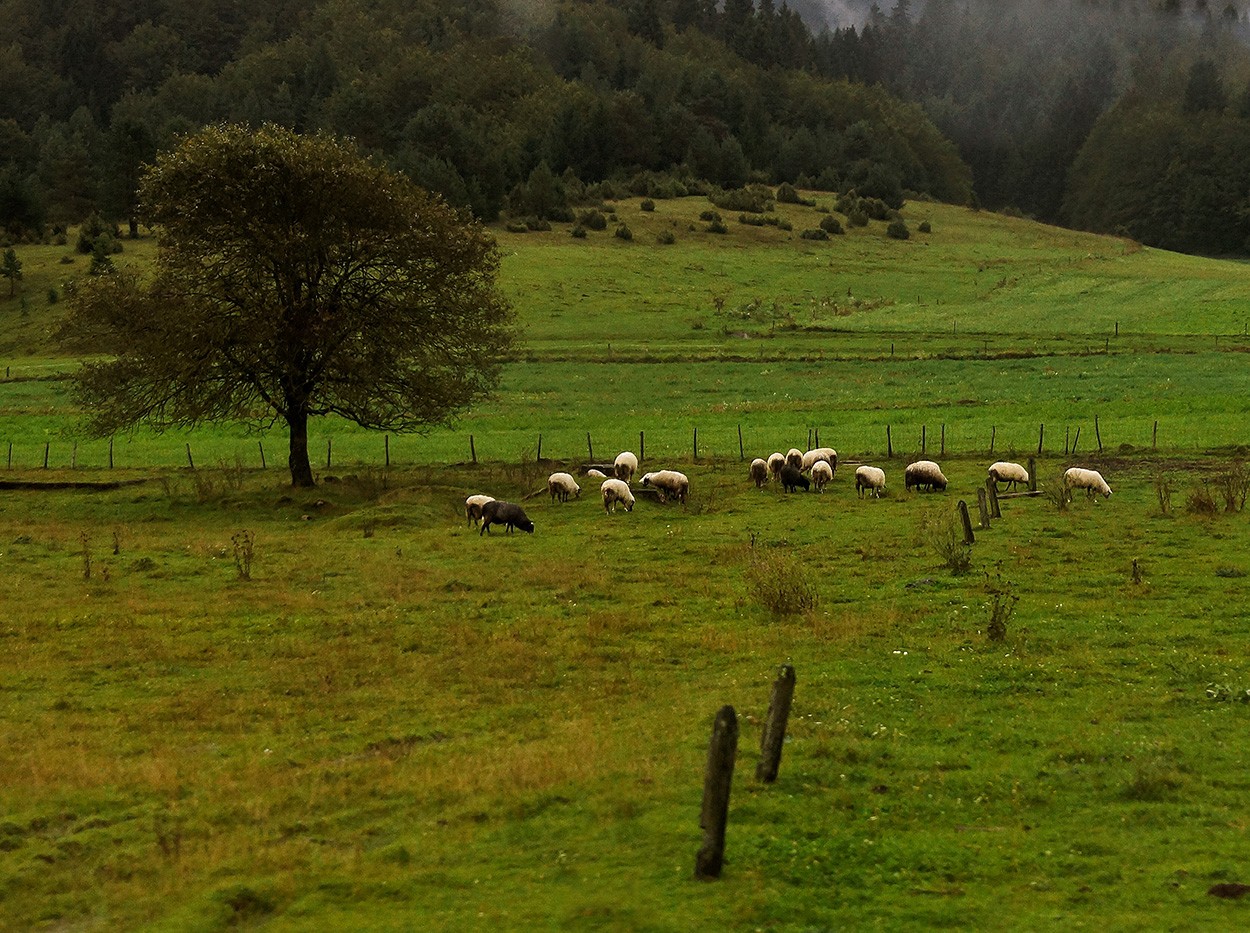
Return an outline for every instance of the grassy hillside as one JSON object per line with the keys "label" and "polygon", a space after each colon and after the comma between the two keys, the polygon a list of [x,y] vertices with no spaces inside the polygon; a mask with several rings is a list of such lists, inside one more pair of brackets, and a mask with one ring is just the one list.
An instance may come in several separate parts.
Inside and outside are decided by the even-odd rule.
{"label": "grassy hillside", "polygon": [[[280,438],[264,437],[271,470],[257,471],[258,439],[220,428],[176,436],[117,438],[110,472],[105,441],[73,443],[62,379],[67,363],[44,338],[60,307],[33,301],[35,284],[60,269],[57,249],[24,252],[28,306],[0,310],[22,333],[0,393],[0,442],[13,442],[15,463],[0,480],[140,481],[117,489],[0,489],[0,659],[0,928],[101,929],[850,929],[1244,927],[1244,904],[1208,895],[1213,884],[1250,882],[1243,871],[1245,766],[1238,742],[1250,678],[1243,612],[1250,548],[1237,450],[1249,432],[1234,306],[1250,284],[1243,266],[1185,258],[940,205],[912,205],[908,220],[931,219],[932,234],[888,241],[879,224],[821,244],[731,222],[728,235],[704,233],[698,202],[664,203],[645,217],[634,202],[617,205],[635,236],[501,233],[505,279],[528,330],[497,400],[452,430],[391,441],[393,469],[382,470],[382,438],[328,424],[335,460],[316,490],[293,492],[278,469]],[[990,452],[1035,455],[1040,422],[1048,426],[1037,473],[1045,489],[1074,460],[1100,467],[1116,492],[1109,500],[1003,499],[1003,519],[977,531],[969,572],[956,575],[943,552],[959,498],[974,505]],[[578,469],[589,430],[599,459],[646,438],[645,470],[673,465],[692,477],[691,502],[663,505],[642,496],[633,512],[605,515],[592,482],[565,506],[536,494],[556,464]],[[847,463],[824,495],[753,489],[738,454],[738,424],[748,457],[819,439],[887,469],[889,496],[859,500]],[[729,702],[742,719],[723,880],[692,881],[703,767],[712,714]],[[799,681],[779,782],[767,787],[752,778],[770,683],[780,663],[794,663]],[[536,533],[481,536],[464,522],[463,497],[479,491],[525,503]],[[939,453],[944,424],[948,494],[904,492],[905,456]],[[1079,326],[1044,309],[1080,282],[1100,300]],[[810,310],[824,296],[846,300],[864,301],[851,314]],[[815,606],[785,611],[777,589],[806,591]],[[1010,606],[1002,642],[987,637],[995,603]],[[741,312],[756,300],[791,310],[767,321]],[[675,244],[659,246],[653,234],[680,210]],[[1063,455],[1064,428],[1081,426],[1079,455]],[[820,215],[794,208],[796,233]],[[882,457],[889,424],[896,458]]]}

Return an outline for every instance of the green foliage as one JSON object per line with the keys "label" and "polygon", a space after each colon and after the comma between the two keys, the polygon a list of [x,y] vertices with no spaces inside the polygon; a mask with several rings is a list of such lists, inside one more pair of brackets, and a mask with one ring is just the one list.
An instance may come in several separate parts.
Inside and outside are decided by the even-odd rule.
{"label": "green foliage", "polygon": [[800,238],[806,240],[824,241],[829,239],[829,233],[822,227],[810,228],[803,230],[800,234]]}
{"label": "green foliage", "polygon": [[910,231],[905,222],[899,218],[891,221],[888,225],[886,231],[887,236],[894,239],[903,240],[909,239],[910,235]]}
{"label": "green foliage", "polygon": [[633,235],[630,229],[627,225],[622,223],[617,226],[614,232],[614,237],[626,241],[630,241],[633,239]]}
{"label": "green foliage", "polygon": [[653,212],[655,209],[655,202],[649,198],[646,198],[641,201],[639,206],[641,211],[648,212]]}
{"label": "green foliage", "polygon": [[814,612],[819,606],[818,595],[802,558],[784,547],[751,547],[746,575],[749,591],[756,602],[775,616],[792,616]]}
{"label": "green foliage", "polygon": [[14,249],[10,247],[4,250],[3,255],[0,259],[0,276],[9,279],[9,294],[12,298],[16,293],[17,285],[23,276],[21,262],[18,258]]}
{"label": "green foliage", "polygon": [[931,233],[931,223],[927,220],[922,220],[917,227],[918,232],[926,234]]}
{"label": "green foliage", "polygon": [[585,211],[579,212],[576,219],[576,223],[580,226],[590,230],[599,231],[605,230],[607,226],[607,219],[597,208]]}
{"label": "green foliage", "polygon": [[772,210],[774,204],[773,193],[766,185],[751,185],[746,187],[725,191],[715,191],[709,194],[709,199],[715,206],[724,210],[754,213],[765,213]]}
{"label": "green foliage", "polygon": [[830,214],[822,217],[819,225],[820,229],[829,234],[834,235],[844,235],[844,230],[840,221],[835,217]]}

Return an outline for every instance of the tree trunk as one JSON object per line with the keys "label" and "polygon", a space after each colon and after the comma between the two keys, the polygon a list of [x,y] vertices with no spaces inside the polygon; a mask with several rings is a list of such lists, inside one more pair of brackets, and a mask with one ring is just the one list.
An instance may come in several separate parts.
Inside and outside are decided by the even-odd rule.
{"label": "tree trunk", "polygon": [[303,410],[287,411],[286,417],[289,427],[289,465],[293,487],[311,487],[315,486],[309,460],[307,431],[308,413]]}

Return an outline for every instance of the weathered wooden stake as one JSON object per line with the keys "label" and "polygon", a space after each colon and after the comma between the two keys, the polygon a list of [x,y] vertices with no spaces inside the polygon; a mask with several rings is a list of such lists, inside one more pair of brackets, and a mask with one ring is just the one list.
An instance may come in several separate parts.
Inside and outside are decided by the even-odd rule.
{"label": "weathered wooden stake", "polygon": [[191,448],[189,442],[186,445],[186,451],[189,467],[193,470],[195,469],[192,454]]}
{"label": "weathered wooden stake", "polygon": [[941,424],[941,429],[940,452],[941,457],[945,455],[945,432],[946,434],[945,424]]}
{"label": "weathered wooden stake", "polygon": [[1158,422],[1159,421],[1155,420],[1153,425],[1152,434],[1152,449],[1157,449],[1157,438]]}
{"label": "weathered wooden stake", "polygon": [[331,467],[332,461],[332,438],[327,438],[327,447],[326,468],[328,471]]}
{"label": "weathered wooden stake", "polygon": [[594,462],[592,441],[590,432],[587,432],[588,458],[590,462]]}
{"label": "weathered wooden stake", "polygon": [[922,455],[926,452],[927,442],[927,425],[922,425],[921,450]]}
{"label": "weathered wooden stake", "polygon": [[740,451],[740,459],[745,459],[743,438],[742,431],[740,423],[737,427],[738,432],[738,436]]}
{"label": "weathered wooden stake", "polygon": [[1073,442],[1071,450],[1071,454],[1075,455],[1078,443],[1079,445],[1080,426],[1078,426]]}
{"label": "weathered wooden stake", "polygon": [[108,461],[110,470],[114,468],[114,438],[110,437],[108,451]]}
{"label": "weathered wooden stake", "polygon": [[812,441],[812,429],[809,427],[808,431],[807,448],[809,450],[813,448]]}
{"label": "weathered wooden stake", "polygon": [[43,468],[47,470],[48,466],[49,458],[50,442],[45,442],[45,451],[43,459]]}
{"label": "weathered wooden stake", "polygon": [[887,439],[887,458],[892,458],[892,453],[891,430],[890,425],[887,425],[887,431],[886,429]]}
{"label": "weathered wooden stake", "polygon": [[471,433],[469,439],[470,443],[471,461],[473,464],[477,464],[477,459],[475,450],[474,437]]}
{"label": "weathered wooden stake", "polygon": [[733,706],[727,705],[719,710],[714,720],[706,764],[700,825],[703,830],[703,843],[696,856],[695,878],[707,880],[719,878],[723,867],[725,839],[729,800],[739,732],[736,714]]}
{"label": "weathered wooden stake", "polygon": [[537,446],[536,461],[540,463],[542,459],[541,455],[542,447],[542,437],[541,432],[538,436]]}
{"label": "weathered wooden stake", "polygon": [[995,519],[1001,519],[1001,512],[997,492],[997,487],[995,482],[992,478],[987,477],[985,485],[989,504],[991,517]]}
{"label": "weathered wooden stake", "polygon": [[1115,330],[1114,332],[1116,337],[1118,337],[1118,321],[1116,321],[1115,324]]}
{"label": "weathered wooden stake", "polygon": [[263,446],[263,442],[258,440],[258,446],[262,469],[262,471],[266,470],[267,466],[265,454]]}
{"label": "weathered wooden stake", "polygon": [[820,447],[819,429],[817,427],[815,430],[815,447],[818,448]]}
{"label": "weathered wooden stake", "polygon": [[792,665],[786,664],[779,669],[778,676],[772,687],[767,715],[760,741],[760,758],[757,764],[756,779],[765,783],[771,783],[777,779],[781,759],[787,724],[795,686],[795,672]]}
{"label": "weathered wooden stake", "polygon": [[993,453],[995,444],[996,434],[996,426],[992,426],[991,439],[989,449],[989,453]]}
{"label": "weathered wooden stake", "polygon": [[77,443],[75,440],[72,447],[71,462],[71,469],[76,469]]}
{"label": "weathered wooden stake", "polygon": [[639,452],[638,456],[640,461],[645,459],[645,453],[644,432],[640,430],[639,441]]}
{"label": "weathered wooden stake", "polygon": [[1027,469],[1029,476],[1028,489],[1033,492],[1037,491],[1037,481],[1036,460],[1031,456],[1028,460]]}
{"label": "weathered wooden stake", "polygon": [[1039,425],[1039,429],[1038,456],[1041,456],[1043,448],[1044,432],[1044,423]]}
{"label": "weathered wooden stake", "polygon": [[697,426],[693,430],[693,459],[697,461],[698,457],[698,437]]}
{"label": "weathered wooden stake", "polygon": [[7,468],[10,469],[12,468],[12,454],[13,446],[12,442],[8,442],[8,457]]}
{"label": "weathered wooden stake", "polygon": [[977,494],[979,517],[979,527],[985,529],[990,527],[990,515],[988,503],[988,496],[986,488],[977,488]]}
{"label": "weathered wooden stake", "polygon": [[[387,469],[390,465],[389,442],[389,435],[384,435],[384,464]],[[541,434],[540,436],[540,451],[541,449]]]}
{"label": "weathered wooden stake", "polygon": [[1099,418],[1097,414],[1095,416],[1095,423],[1096,439],[1098,446],[1098,448],[1100,455],[1103,451],[1103,445],[1101,439],[1099,427]]}
{"label": "weathered wooden stake", "polygon": [[966,501],[960,499],[957,505],[957,510],[959,514],[963,529],[964,537],[964,543],[970,545],[975,542],[975,538],[968,508]]}

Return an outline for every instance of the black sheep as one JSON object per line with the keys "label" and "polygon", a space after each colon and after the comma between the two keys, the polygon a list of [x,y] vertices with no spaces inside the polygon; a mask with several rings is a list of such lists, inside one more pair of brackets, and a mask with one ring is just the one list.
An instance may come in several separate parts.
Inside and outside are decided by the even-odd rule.
{"label": "black sheep", "polygon": [[784,489],[787,493],[794,492],[800,486],[806,491],[810,488],[810,483],[807,477],[803,475],[801,471],[786,463],[781,469],[780,478]]}
{"label": "black sheep", "polygon": [[482,521],[479,536],[487,532],[489,527],[492,523],[505,525],[508,533],[512,532],[514,528],[519,528],[528,533],[534,533],[534,523],[529,520],[521,506],[505,501],[493,500],[482,505]]}

